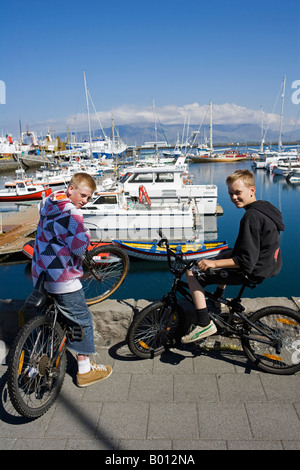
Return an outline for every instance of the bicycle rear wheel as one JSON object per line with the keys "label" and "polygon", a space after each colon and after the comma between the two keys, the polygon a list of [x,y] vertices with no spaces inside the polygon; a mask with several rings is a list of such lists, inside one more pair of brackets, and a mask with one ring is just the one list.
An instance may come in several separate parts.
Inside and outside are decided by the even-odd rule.
{"label": "bicycle rear wheel", "polygon": [[161,301],[157,301],[144,308],[133,320],[129,328],[127,338],[128,346],[131,352],[138,357],[145,359],[154,357],[160,355],[170,347],[174,345],[179,335],[183,320],[183,313],[179,307],[175,311],[171,311],[171,308],[166,305]]}
{"label": "bicycle rear wheel", "polygon": [[[251,334],[251,339],[241,338],[242,347],[246,355],[253,364],[263,371],[275,374],[286,375],[290,375],[295,373],[300,370],[300,313],[291,309],[284,307],[274,307],[261,308],[250,317],[251,322],[261,329],[262,333],[258,332],[255,328],[250,326],[248,334]],[[267,338],[264,333],[269,335],[271,339]],[[267,342],[261,342],[263,340]]]}
{"label": "bicycle rear wheel", "polygon": [[[56,399],[62,386],[65,375],[66,367],[66,358],[65,345],[58,354],[58,349],[61,344],[65,334],[59,324],[55,325],[53,340],[53,345],[51,340],[52,336],[52,324],[49,317],[43,315],[32,319],[20,330],[11,349],[8,367],[8,390],[11,402],[18,413],[27,418],[37,418],[44,414],[52,406]],[[57,357],[55,364],[51,364],[51,357]]]}
{"label": "bicycle rear wheel", "polygon": [[91,305],[104,300],[110,296],[114,292],[118,289],[124,280],[129,270],[129,259],[127,254],[120,248],[110,245],[97,247],[89,251],[86,255],[84,263],[84,274],[81,279],[86,300],[87,305]]}

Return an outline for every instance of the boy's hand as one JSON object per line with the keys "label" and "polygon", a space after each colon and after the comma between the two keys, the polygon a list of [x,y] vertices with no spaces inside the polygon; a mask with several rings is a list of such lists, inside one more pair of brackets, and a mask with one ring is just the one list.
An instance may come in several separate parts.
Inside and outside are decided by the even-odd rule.
{"label": "boy's hand", "polygon": [[216,262],[213,260],[212,260],[203,259],[198,262],[198,266],[201,270],[205,271],[209,269],[210,268],[216,268]]}

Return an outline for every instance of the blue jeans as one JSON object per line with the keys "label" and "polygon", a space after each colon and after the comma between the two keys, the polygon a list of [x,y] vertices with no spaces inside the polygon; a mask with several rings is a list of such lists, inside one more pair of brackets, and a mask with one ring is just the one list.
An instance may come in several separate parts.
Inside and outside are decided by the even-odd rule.
{"label": "blue jeans", "polygon": [[57,306],[62,314],[75,325],[81,326],[84,332],[84,336],[81,341],[69,340],[68,344],[68,348],[72,350],[78,354],[87,355],[95,353],[93,323],[91,314],[87,306],[83,291],[82,289],[74,292],[61,294],[51,294],[53,297]]}

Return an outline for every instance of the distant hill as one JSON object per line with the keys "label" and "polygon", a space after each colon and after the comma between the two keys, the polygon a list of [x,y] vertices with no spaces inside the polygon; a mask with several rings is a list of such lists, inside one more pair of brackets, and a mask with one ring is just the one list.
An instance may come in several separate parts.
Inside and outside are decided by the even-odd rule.
{"label": "distant hill", "polygon": [[[213,144],[227,144],[234,143],[247,144],[260,143],[261,139],[261,130],[260,126],[252,124],[215,124],[213,127]],[[121,138],[128,146],[139,146],[149,141],[155,142],[155,132],[154,125],[136,123],[125,125],[115,126]],[[174,145],[178,137],[180,142],[182,141],[183,125],[164,125],[157,124],[157,141],[167,141],[170,146]],[[296,141],[300,142],[300,129],[291,133],[283,133],[282,138],[283,142],[287,143]],[[279,131],[275,131],[269,130],[266,137],[266,145],[271,142],[277,143]],[[199,144],[209,137],[209,125],[204,125],[201,130],[201,134],[197,142]],[[77,137],[78,141],[88,139],[88,131],[77,131]],[[104,137],[100,129],[95,129],[92,134],[92,138]],[[199,131],[199,125],[189,125],[189,136],[194,131]],[[104,131],[109,138],[111,135],[111,128],[105,128]],[[59,135],[64,140],[66,140],[66,133]]]}

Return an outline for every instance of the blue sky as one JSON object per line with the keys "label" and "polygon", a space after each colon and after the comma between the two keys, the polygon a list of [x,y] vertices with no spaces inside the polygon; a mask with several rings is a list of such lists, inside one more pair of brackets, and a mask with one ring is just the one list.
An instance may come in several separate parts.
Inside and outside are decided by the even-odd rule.
{"label": "blue sky", "polygon": [[[129,0],[125,1],[79,0],[27,0],[1,0],[0,54],[0,79],[6,84],[6,104],[0,104],[0,133],[12,132],[18,138],[19,118],[24,127],[46,133],[48,127],[64,133],[68,127],[86,128],[83,74],[85,69],[90,93],[103,125],[108,125],[112,115],[117,125],[142,120],[152,120],[152,101],[154,100],[160,120],[164,123],[183,122],[185,116],[192,123],[199,124],[210,100],[214,103],[214,122],[260,122],[261,106],[266,114],[280,114],[280,98],[274,110],[283,77],[286,76],[285,125],[291,124],[299,115],[300,104],[292,104],[292,83],[300,78],[300,2],[296,0],[179,0]],[[273,126],[277,126],[276,116],[269,116]]]}

